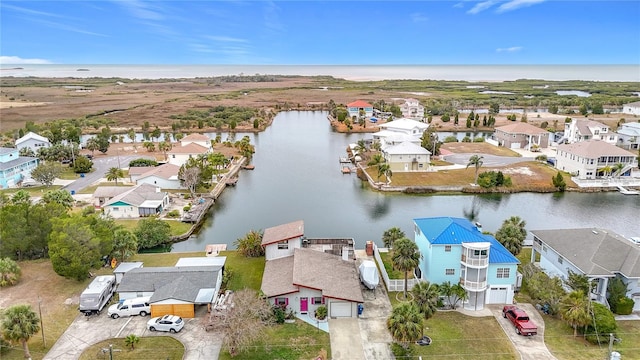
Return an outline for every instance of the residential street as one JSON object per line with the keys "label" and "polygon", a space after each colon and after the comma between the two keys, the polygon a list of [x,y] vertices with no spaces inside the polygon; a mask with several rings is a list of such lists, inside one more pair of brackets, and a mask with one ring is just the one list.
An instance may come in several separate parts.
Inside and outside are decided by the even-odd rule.
{"label": "residential street", "polygon": [[85,174],[85,177],[79,177],[73,182],[63,187],[70,192],[77,193],[86,187],[87,187],[104,177],[109,168],[114,167],[128,167],[128,163],[132,160],[139,158],[151,158],[147,156],[134,156],[127,155],[123,156],[114,156],[98,158],[93,158],[93,172]]}

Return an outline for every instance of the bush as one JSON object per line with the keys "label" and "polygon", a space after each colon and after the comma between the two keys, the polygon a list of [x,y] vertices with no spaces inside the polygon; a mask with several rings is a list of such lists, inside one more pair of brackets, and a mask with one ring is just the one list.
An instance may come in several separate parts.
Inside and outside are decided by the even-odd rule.
{"label": "bush", "polygon": [[478,177],[478,185],[484,188],[488,188],[495,187],[504,186],[508,187],[512,185],[510,176],[506,176],[500,171],[497,172],[495,171],[482,172]]}
{"label": "bush", "polygon": [[391,344],[391,350],[393,354],[396,358],[399,358],[412,357],[413,353],[413,349],[409,344],[403,343],[399,343],[395,342]]}
{"label": "bush", "polygon": [[140,159],[135,159],[129,162],[129,167],[143,167],[158,166],[158,162],[154,160],[142,158],[138,158]]}
{"label": "bush", "polygon": [[635,301],[627,297],[622,298],[617,301],[617,306],[614,310],[615,313],[621,315],[628,315],[632,313],[634,305],[635,305]]}
{"label": "bush", "polygon": [[450,136],[446,137],[443,141],[445,143],[458,142],[457,137],[455,136]]}
{"label": "bush", "polygon": [[173,210],[169,212],[168,212],[166,216],[169,218],[176,218],[180,217],[180,212],[177,210]]}
{"label": "bush", "polygon": [[593,322],[586,328],[586,340],[594,344],[601,344],[609,342],[609,333],[615,333],[617,326],[613,313],[602,304],[593,302],[592,304],[593,310],[593,316],[595,319],[595,327]]}
{"label": "bush", "polygon": [[485,142],[485,138],[481,137],[475,137],[473,140],[474,143],[478,143]]}
{"label": "bush", "polygon": [[17,284],[20,279],[21,275],[21,269],[19,265],[13,260],[7,257],[8,258],[0,258],[0,287],[11,286]]}
{"label": "bush", "polygon": [[469,143],[471,142],[471,138],[468,136],[466,136],[460,141],[464,143]]}
{"label": "bush", "polygon": [[183,210],[184,212],[188,212],[191,208],[191,204],[189,204],[185,206],[184,205]]}
{"label": "bush", "polygon": [[325,320],[328,314],[328,311],[326,306],[322,305],[315,310],[315,317],[320,320]]}
{"label": "bush", "polygon": [[284,322],[286,315],[285,311],[282,306],[277,305],[273,307],[273,312],[274,318],[276,323],[280,324],[284,323]]}

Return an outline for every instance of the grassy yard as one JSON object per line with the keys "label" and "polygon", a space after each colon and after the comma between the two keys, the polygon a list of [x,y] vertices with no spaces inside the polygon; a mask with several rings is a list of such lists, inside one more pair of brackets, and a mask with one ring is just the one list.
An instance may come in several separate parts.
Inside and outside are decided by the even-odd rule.
{"label": "grassy yard", "polygon": [[485,142],[475,143],[454,142],[450,143],[444,143],[440,148],[456,153],[471,153],[488,154],[500,156],[521,157],[520,154],[510,149],[503,147],[495,146]]}
{"label": "grassy yard", "polygon": [[93,345],[83,352],[78,360],[91,360],[110,359],[110,355],[108,351],[102,351],[110,348],[109,345],[113,345],[113,359],[124,360],[130,360],[159,358],[160,354],[162,359],[173,360],[180,360],[183,358],[185,349],[181,342],[169,336],[155,336],[151,337],[140,337],[140,341],[136,344],[133,350],[127,347],[123,338],[116,338],[103,341]]}
{"label": "grassy yard", "polygon": [[284,324],[271,326],[264,333],[264,337],[247,351],[242,353],[232,358],[226,350],[221,351],[219,360],[229,360],[233,359],[242,360],[269,360],[276,359],[285,360],[312,359],[319,355],[322,350],[326,350],[326,354],[330,354],[330,339],[329,334],[323,331],[319,331],[312,326],[300,320],[296,320],[296,324]]}
{"label": "grassy yard", "polygon": [[3,194],[10,197],[18,191],[23,190],[27,192],[32,197],[42,197],[44,193],[54,190],[60,189],[62,187],[59,185],[52,185],[48,187],[46,186],[27,187],[23,188],[13,188],[0,190],[0,194]]}
{"label": "grassy yard", "polygon": [[[171,229],[171,235],[176,236],[184,234],[188,232],[193,224],[186,223],[176,220],[166,220],[169,225],[170,225]],[[115,219],[116,224],[121,225],[125,228],[131,231],[135,230],[137,227],[139,219]]]}
{"label": "grassy yard", "polygon": [[[432,338],[433,342],[430,346],[411,345],[415,356],[423,356],[423,358],[430,358],[447,354],[446,359],[512,359],[517,358],[516,352],[508,338],[494,317],[475,317],[467,316],[455,311],[438,311],[432,318],[426,321],[424,333]],[[389,297],[393,306],[400,303],[396,298],[397,292],[390,292]]]}
{"label": "grassy yard", "polygon": [[392,259],[391,260],[392,254],[392,250],[388,251],[390,252],[380,252],[380,256],[383,262],[386,271],[390,279],[404,279],[404,276],[402,272],[393,268]]}
{"label": "grassy yard", "polygon": [[120,180],[117,185],[113,182],[105,181],[107,182],[101,182],[95,185],[88,186],[78,192],[78,194],[93,194],[98,187],[103,186],[114,186],[125,187],[129,187],[129,188],[134,186],[134,184],[126,183],[128,184],[123,184]]}

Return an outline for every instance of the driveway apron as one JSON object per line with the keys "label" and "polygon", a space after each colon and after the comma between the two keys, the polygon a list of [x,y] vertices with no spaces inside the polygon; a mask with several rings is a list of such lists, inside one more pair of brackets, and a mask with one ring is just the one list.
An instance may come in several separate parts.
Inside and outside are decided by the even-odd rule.
{"label": "driveway apron", "polygon": [[336,319],[329,319],[329,325],[331,349],[331,360],[365,360],[362,339],[360,332],[359,320],[356,318],[338,318]]}
{"label": "driveway apron", "polygon": [[538,328],[538,333],[534,336],[522,336],[517,334],[513,325],[510,321],[502,316],[502,306],[489,305],[489,308],[504,331],[520,355],[521,360],[557,360],[547,348],[544,342],[544,333],[545,327],[543,319],[533,305],[529,304],[517,304],[517,306],[526,311],[530,318],[534,321]]}

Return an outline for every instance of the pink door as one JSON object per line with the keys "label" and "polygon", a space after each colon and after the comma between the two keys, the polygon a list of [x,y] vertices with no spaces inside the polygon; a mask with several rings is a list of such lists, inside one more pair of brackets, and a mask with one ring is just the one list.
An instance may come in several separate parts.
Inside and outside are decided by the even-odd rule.
{"label": "pink door", "polygon": [[303,313],[308,313],[308,298],[306,297],[301,297],[300,300],[300,312]]}

